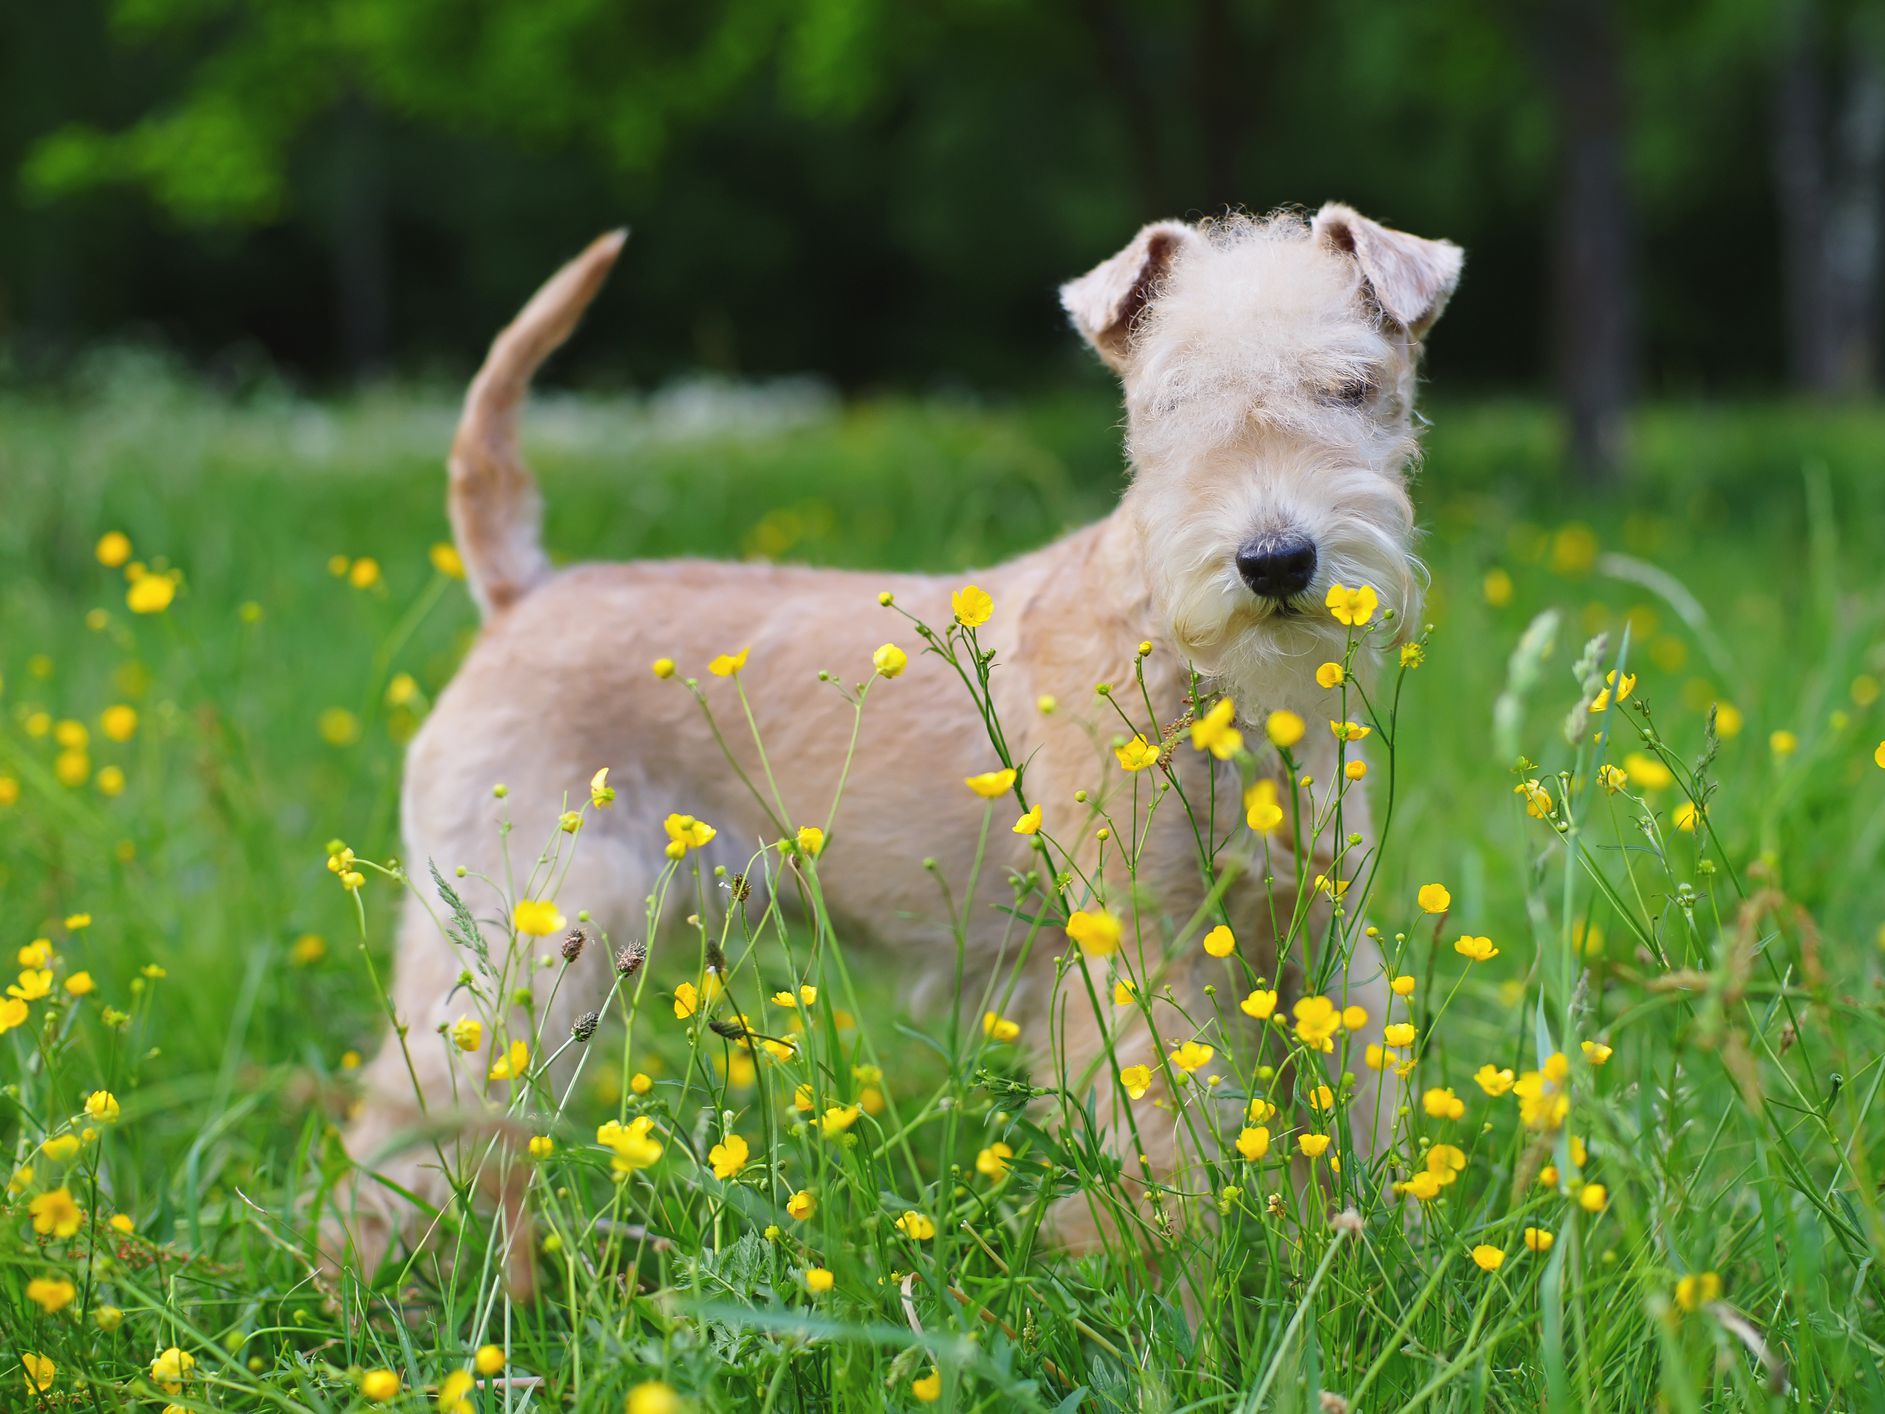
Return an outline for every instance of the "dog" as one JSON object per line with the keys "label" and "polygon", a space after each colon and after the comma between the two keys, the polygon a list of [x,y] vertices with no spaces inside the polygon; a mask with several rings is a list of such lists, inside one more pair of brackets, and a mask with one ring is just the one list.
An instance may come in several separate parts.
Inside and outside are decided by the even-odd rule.
{"label": "dog", "polygon": [[[484,1089],[489,1055],[464,1055],[438,1034],[465,1008],[453,992],[468,960],[435,920],[450,914],[424,866],[488,881],[507,878],[500,811],[523,851],[534,852],[604,765],[617,803],[591,815],[556,894],[557,906],[617,940],[641,936],[676,811],[712,823],[718,835],[695,859],[737,870],[785,828],[824,820],[852,726],[852,711],[820,679],[865,680],[877,645],[902,638],[909,669],[871,687],[842,804],[816,873],[834,919],[890,948],[909,975],[953,978],[955,936],[930,870],[958,887],[971,877],[987,804],[960,783],[999,764],[963,684],[878,597],[936,626],[950,621],[952,590],[971,580],[993,598],[979,642],[996,655],[991,691],[1031,798],[1084,873],[1102,867],[1116,909],[1130,898],[1171,995],[1209,1033],[1214,1012],[1201,989],[1223,964],[1170,944],[1209,901],[1188,816],[1113,761],[1120,718],[1094,687],[1143,678],[1161,724],[1184,719],[1196,669],[1259,740],[1267,714],[1284,708],[1316,727],[1297,749],[1297,768],[1326,792],[1339,773],[1319,664],[1341,656],[1345,632],[1323,605],[1330,586],[1373,586],[1389,625],[1416,625],[1422,584],[1408,480],[1418,452],[1414,402],[1422,342],[1454,291],[1464,259],[1458,246],[1394,231],[1336,203],[1315,212],[1154,223],[1059,295],[1073,326],[1123,384],[1130,483],[1113,513],[1017,560],[949,578],[695,560],[553,566],[542,543],[540,494],[518,448],[519,413],[534,371],[569,336],[620,254],[626,234],[604,235],[549,280],[499,336],[469,391],[449,462],[450,523],[484,626],[408,751],[402,802],[405,851],[416,885],[399,926],[391,1001],[406,1042],[392,1037],[363,1071],[364,1097],[344,1143],[388,1184],[437,1203],[450,1191],[432,1150],[410,1142],[426,1120]],[[1096,1118],[1116,1154],[1136,1148],[1147,1176],[1168,1177],[1183,1158],[1179,1124],[1124,1126],[1125,1100],[1105,1068],[1158,1060],[1148,1030],[1125,1014],[1108,1050],[1084,994],[1048,1017],[1059,935],[1023,971],[1009,1010],[1044,1018],[1023,1041],[1044,1049],[1053,1028],[1069,1076],[1097,1088]],[[1247,865],[1220,898],[1241,952],[1267,975],[1276,962],[1269,901],[1308,869],[1335,874],[1333,845],[1302,861],[1257,852],[1241,822],[1241,786],[1181,741],[1168,760],[1214,839],[1230,838]],[[1001,819],[990,832],[978,894],[966,902],[969,966],[990,973],[1015,955],[1009,874],[1032,866],[1031,841]],[[739,723],[735,681],[702,672],[712,657],[746,650],[745,685],[785,817],[730,768],[689,690],[650,671],[657,659],[677,662],[723,722]],[[539,1007],[542,1036],[556,1039],[608,989],[608,950],[591,946]],[[1374,940],[1348,927],[1342,1000],[1385,1022],[1394,1001]],[[362,1179],[347,1198],[347,1220],[369,1266],[404,1225],[388,1188]],[[1099,808],[1143,836],[1133,893],[1094,829]],[[1343,833],[1368,837],[1364,782],[1344,795]],[[748,781],[762,770],[744,731],[724,734]],[[1075,1244],[1108,1219],[1092,1211],[1057,1224]],[[473,911],[509,913],[491,890],[464,885]],[[490,949],[529,948],[499,924],[482,928]],[[1173,1009],[1162,1042],[1200,1035]],[[1357,1143],[1381,1144],[1394,1107],[1374,1097],[1380,1132]]]}

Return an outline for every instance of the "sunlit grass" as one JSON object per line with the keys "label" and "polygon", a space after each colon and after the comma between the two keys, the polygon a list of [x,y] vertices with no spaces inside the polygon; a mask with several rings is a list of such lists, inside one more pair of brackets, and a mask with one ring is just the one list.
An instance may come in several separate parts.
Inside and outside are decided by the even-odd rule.
{"label": "sunlit grass", "polygon": [[[136,378],[81,404],[0,404],[8,514],[0,525],[0,895],[21,995],[0,1044],[11,1193],[0,1228],[6,1407],[46,1368],[48,1407],[348,1409],[391,1390],[384,1407],[435,1408],[441,1382],[469,1370],[474,1408],[617,1408],[657,1384],[708,1407],[1109,1408],[1479,1408],[1854,1408],[1882,1404],[1880,1052],[1881,620],[1877,417],[1658,411],[1640,429],[1648,469],[1627,504],[1588,505],[1550,478],[1548,424],[1525,407],[1440,410],[1421,489],[1434,633],[1395,696],[1339,708],[1376,732],[1374,811],[1393,820],[1344,911],[1412,982],[1409,1040],[1376,1060],[1415,1066],[1395,1149],[1372,1162],[1315,1094],[1287,994],[1256,1049],[1207,1025],[1165,1039],[1214,1044],[1192,1083],[1171,1072],[1132,1112],[1209,1131],[1205,1158],[1158,1193],[1084,1134],[1084,1098],[1001,1026],[1000,978],[966,977],[971,1008],[910,1014],[894,973],[822,911],[813,843],[790,831],[745,869],[803,905],[792,915],[679,857],[660,885],[668,919],[696,916],[618,980],[593,1036],[509,1035],[499,999],[563,930],[494,957],[464,999],[483,1054],[526,1043],[528,1083],[490,1087],[545,1148],[460,1145],[453,1165],[509,1169],[529,1182],[529,1226],[453,1204],[427,1254],[381,1276],[316,1270],[314,1217],[347,1169],[334,1130],[356,1096],[350,1068],[378,1042],[393,898],[399,750],[448,678],[473,621],[459,584],[437,566],[447,405],[387,396],[336,407],[271,396],[239,406]],[[566,402],[541,421],[553,545],[574,554],[712,553],[965,570],[1104,511],[1119,467],[1103,401],[1008,409],[888,403],[844,411],[792,394],[719,408],[712,433],[682,415]],[[1069,913],[1130,910],[1069,873],[1051,813],[1037,877],[1015,894],[1042,947],[1070,952]],[[1046,1237],[1050,1203],[1072,1193],[1137,1219],[1101,1253],[1069,1259]],[[957,656],[963,693],[987,694],[968,628],[895,622],[885,637]],[[1191,1095],[1216,1090],[1278,1107],[1259,1124],[1150,1108],[1159,1094]],[[1067,971],[1068,1004],[1111,1011],[1134,966],[1093,952],[1099,971]],[[1340,940],[1292,898],[1280,910],[1313,969]],[[126,565],[179,575],[175,601],[134,613]],[[1373,1018],[1337,1035],[1340,1074],[1391,1041]],[[1159,722],[1121,686],[1119,734],[1163,747]],[[511,1302],[503,1273],[519,1242],[530,1248],[539,1299]],[[581,850],[582,831],[510,845],[522,877],[543,851]],[[885,681],[861,662],[835,666],[864,713]],[[1027,804],[1025,776],[986,807],[1003,832]],[[357,891],[323,867],[334,840],[356,852]],[[1314,1164],[1283,1160],[1303,1133],[1333,1138]],[[1257,986],[1225,958],[1226,1007]],[[126,564],[100,564],[100,537],[128,535]],[[1277,749],[1246,723],[1249,770]],[[1610,671],[1635,685],[1590,714]],[[1123,787],[1148,807],[1157,763]]]}

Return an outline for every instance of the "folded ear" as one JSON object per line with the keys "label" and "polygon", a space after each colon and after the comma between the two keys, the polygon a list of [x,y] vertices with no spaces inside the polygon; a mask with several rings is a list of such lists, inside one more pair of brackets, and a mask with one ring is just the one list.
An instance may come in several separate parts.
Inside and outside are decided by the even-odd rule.
{"label": "folded ear", "polygon": [[1382,226],[1341,203],[1328,203],[1313,217],[1312,230],[1315,238],[1331,249],[1355,258],[1382,314],[1418,337],[1437,320],[1459,280],[1465,255],[1460,247],[1449,241],[1424,239]]}
{"label": "folded ear", "polygon": [[1122,369],[1130,348],[1134,321],[1154,297],[1158,285],[1186,247],[1203,240],[1194,229],[1176,221],[1164,221],[1145,226],[1122,251],[1059,289],[1061,302],[1076,328],[1112,369]]}

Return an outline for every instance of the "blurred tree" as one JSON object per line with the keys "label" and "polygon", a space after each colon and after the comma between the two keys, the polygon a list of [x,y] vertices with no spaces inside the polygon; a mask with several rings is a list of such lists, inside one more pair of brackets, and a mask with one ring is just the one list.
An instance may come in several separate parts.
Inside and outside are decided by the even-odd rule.
{"label": "blurred tree", "polygon": [[1772,196],[1770,175],[1742,156],[1774,136],[1757,93],[1774,90],[1775,0],[1545,0],[1517,9],[1488,0],[1329,0],[1312,7],[1277,0],[732,0],[696,7],[590,0],[68,0],[57,6],[0,6],[0,163],[22,174],[0,192],[0,328],[17,351],[149,326],[199,356],[260,345],[280,365],[317,374],[446,360],[458,373],[544,269],[607,224],[638,227],[629,267],[570,361],[656,376],[691,367],[739,373],[816,369],[853,388],[950,380],[1011,387],[1090,370],[1054,308],[1054,285],[1112,252],[1146,219],[1341,197],[1390,223],[1466,244],[1469,273],[1433,352],[1444,386],[1527,384],[1555,367],[1582,460],[1603,469],[1619,457],[1618,415],[1635,384],[1687,392],[1776,377],[1782,364],[1779,223],[1746,219]]}
{"label": "blurred tree", "polygon": [[1796,387],[1821,397],[1855,397],[1874,391],[1878,371],[1882,249],[1881,207],[1885,200],[1885,7],[1818,0],[1784,0],[1779,9],[1773,152],[1783,237],[1789,368]]}

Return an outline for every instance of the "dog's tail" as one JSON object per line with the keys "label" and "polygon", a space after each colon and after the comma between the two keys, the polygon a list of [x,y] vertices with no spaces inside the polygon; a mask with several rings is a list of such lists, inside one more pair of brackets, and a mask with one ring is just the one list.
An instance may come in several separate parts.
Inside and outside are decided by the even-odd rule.
{"label": "dog's tail", "polygon": [[542,507],[535,479],[522,458],[518,441],[519,412],[534,371],[572,332],[605,279],[628,237],[624,229],[599,237],[548,280],[497,338],[468,392],[450,456],[449,514],[474,599],[487,617],[523,597],[549,573],[549,561],[541,543]]}

